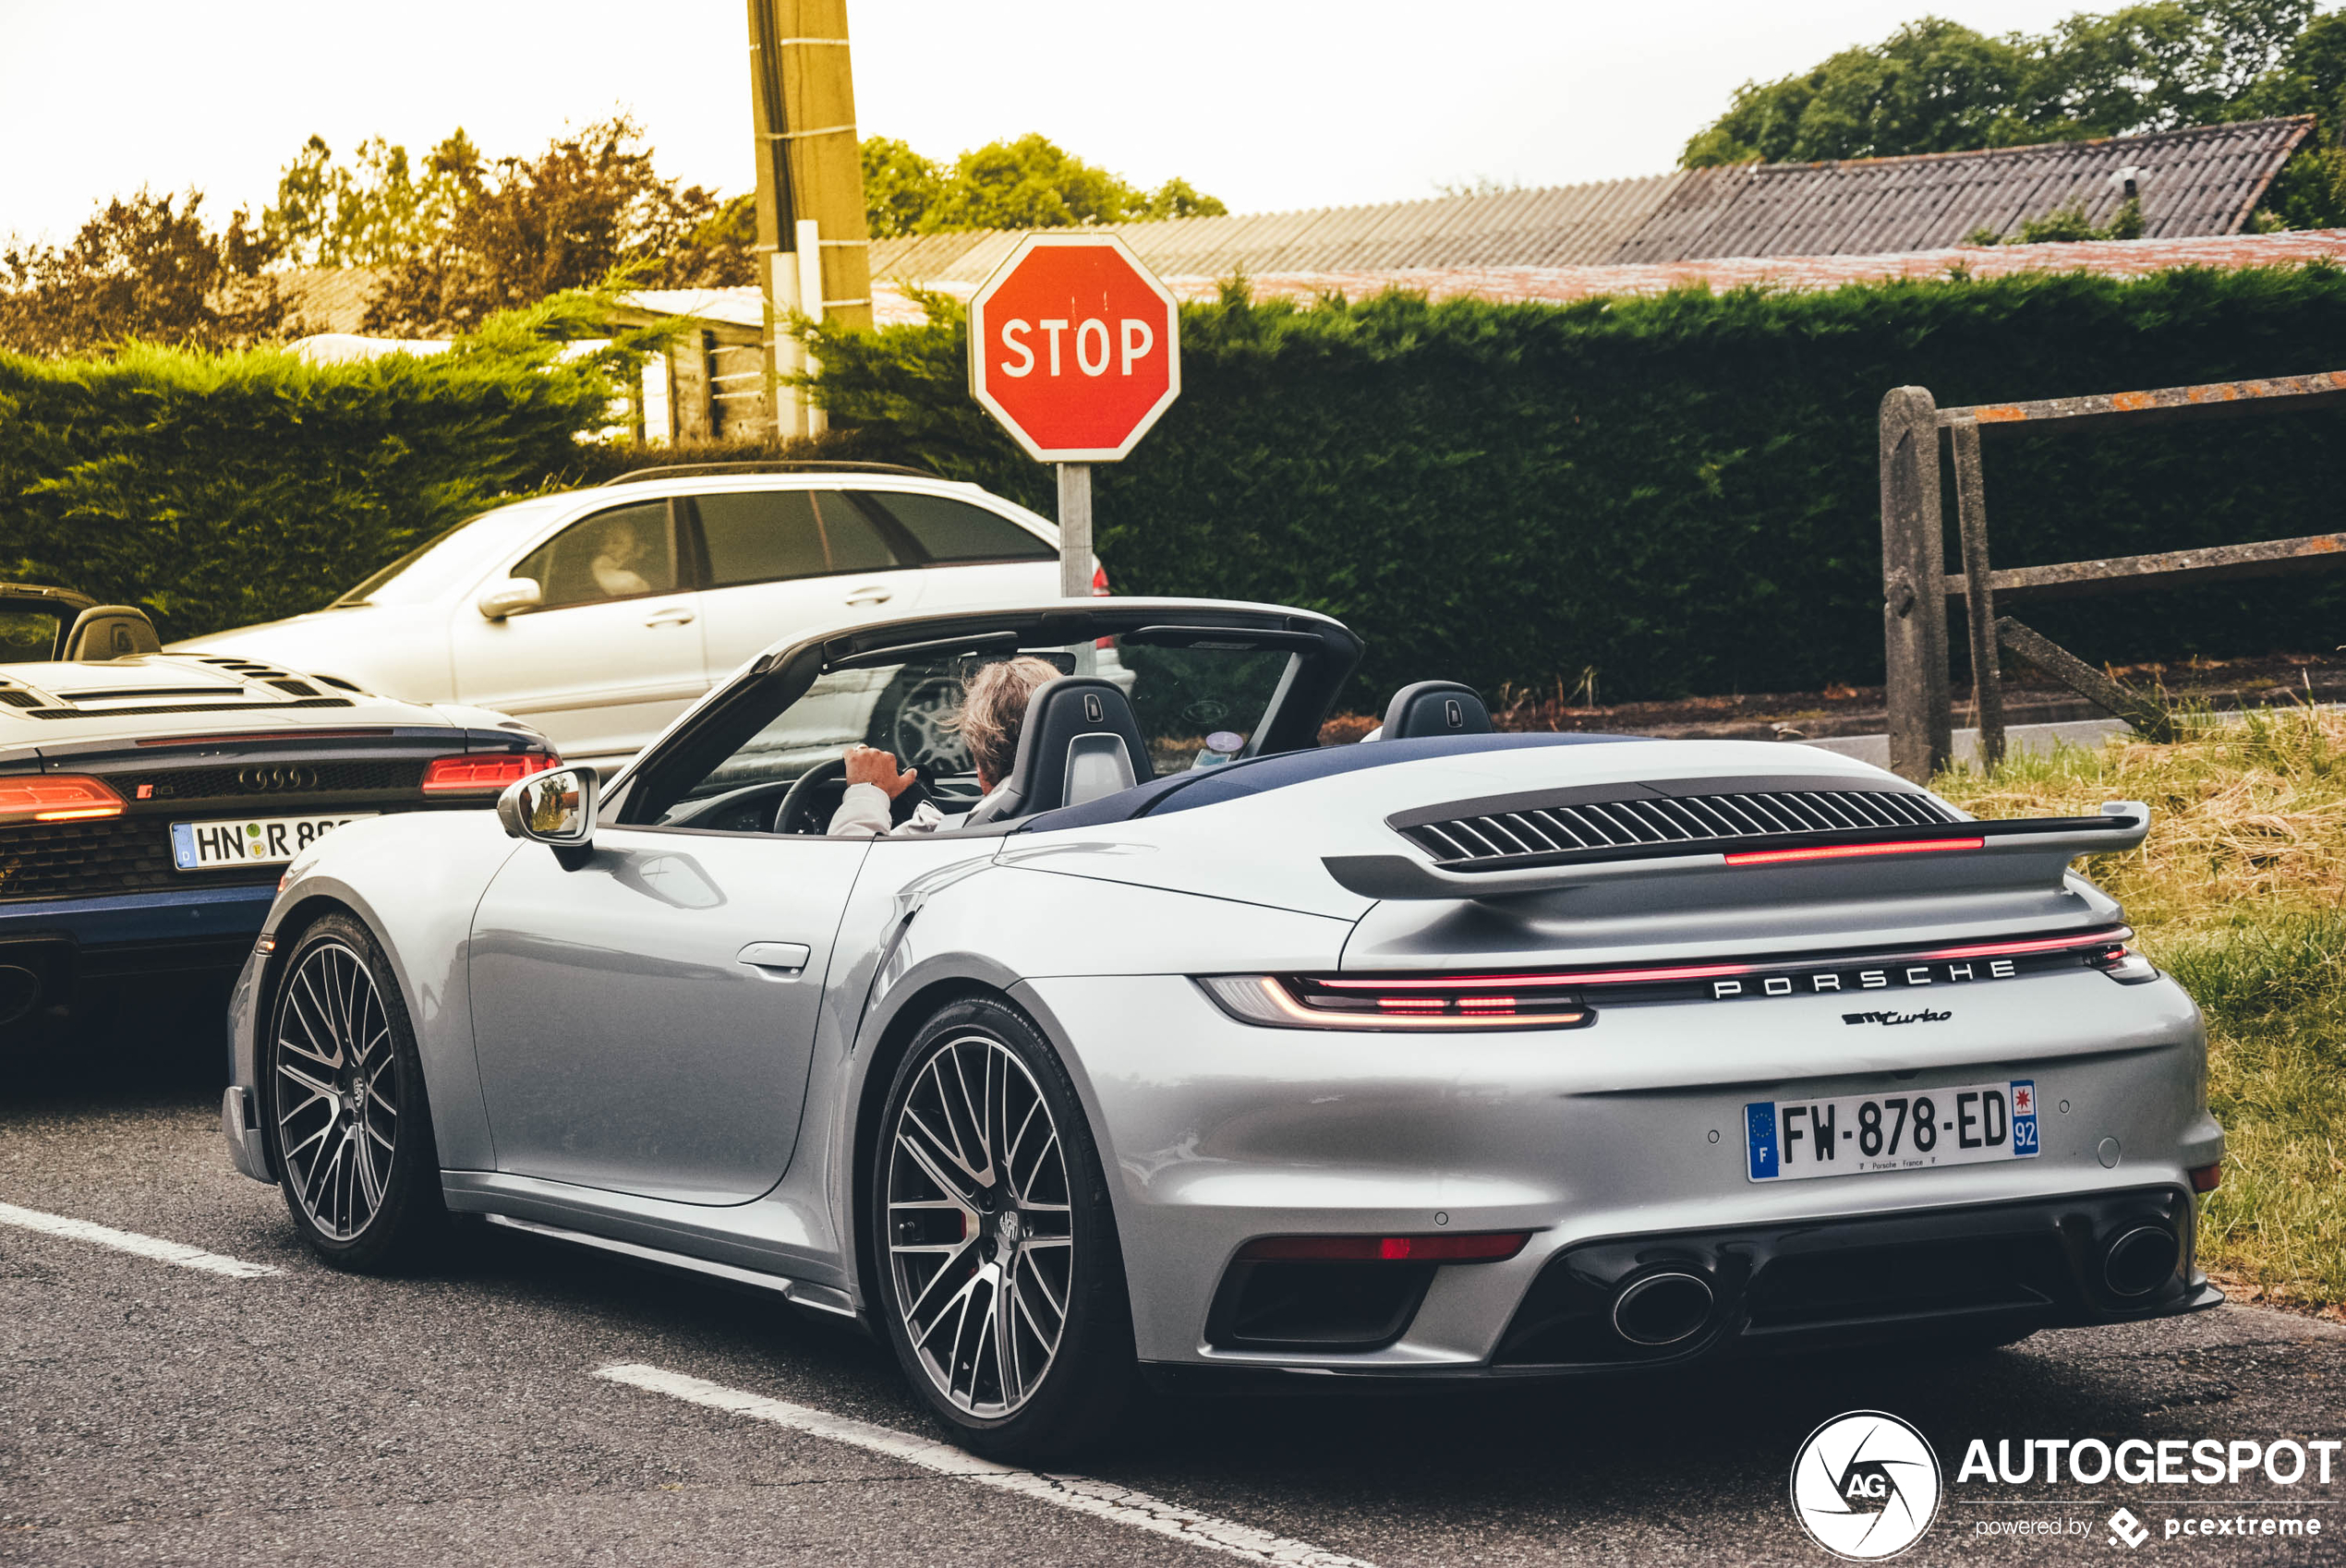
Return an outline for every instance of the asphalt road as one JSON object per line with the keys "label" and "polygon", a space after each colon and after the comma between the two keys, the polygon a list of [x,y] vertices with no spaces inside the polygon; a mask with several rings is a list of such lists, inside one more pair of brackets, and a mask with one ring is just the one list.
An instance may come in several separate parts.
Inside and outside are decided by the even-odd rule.
{"label": "asphalt road", "polygon": [[[802,1321],[776,1300],[501,1232],[481,1233],[432,1276],[380,1281],[333,1272],[298,1250],[277,1195],[232,1173],[218,1140],[210,1035],[0,1073],[0,1203],[175,1241],[281,1271],[260,1278],[226,1277],[0,1223],[0,1563],[482,1563],[1230,1564],[1240,1556],[937,1470],[873,1449],[597,1377],[606,1366],[640,1365],[923,1438],[929,1431],[880,1350],[843,1329]],[[2263,1310],[2231,1309],[2152,1326],[2045,1333],[2015,1348],[1959,1360],[1870,1355],[1640,1381],[1390,1400],[1339,1396],[1160,1405],[1085,1475],[1243,1527],[1371,1564],[1827,1562],[1794,1523],[1786,1488],[1795,1450],[1819,1421],[1852,1408],[1893,1411],[1931,1438],[1950,1483],[1936,1526],[1901,1562],[2346,1562],[2338,1538],[2164,1539],[2167,1517],[2316,1517],[2346,1537],[2346,1454],[2328,1485],[2126,1486],[1953,1484],[1971,1438],[2346,1438],[2346,1331]],[[2138,1552],[2110,1545],[2105,1521],[2122,1503],[2153,1531]],[[2082,1535],[1984,1536],[1981,1525],[2053,1519]]]}

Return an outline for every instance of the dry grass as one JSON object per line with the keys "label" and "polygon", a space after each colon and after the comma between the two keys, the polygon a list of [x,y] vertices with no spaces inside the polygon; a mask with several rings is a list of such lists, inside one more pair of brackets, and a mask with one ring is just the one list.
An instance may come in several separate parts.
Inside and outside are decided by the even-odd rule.
{"label": "dry grass", "polygon": [[2104,747],[2013,759],[1989,776],[1960,768],[1934,781],[1947,798],[1983,817],[2089,814],[2105,799],[2143,799],[2154,809],[2152,832],[2138,851],[2090,860],[2083,870],[2124,902],[2146,951],[2199,1000],[2210,1030],[2210,1103],[2229,1135],[2223,1186],[2203,1202],[2202,1261],[2234,1294],[2341,1317],[2346,1309],[2346,711],[2298,708],[2250,712],[2234,723],[2199,722],[2176,744],[2114,740]]}

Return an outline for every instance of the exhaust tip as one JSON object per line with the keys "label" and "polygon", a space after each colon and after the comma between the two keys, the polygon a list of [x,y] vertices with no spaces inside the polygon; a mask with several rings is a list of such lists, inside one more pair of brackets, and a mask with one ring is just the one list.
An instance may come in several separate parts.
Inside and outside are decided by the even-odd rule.
{"label": "exhaust tip", "polygon": [[1697,1334],[1710,1320],[1716,1297],[1708,1281],[1697,1274],[1678,1270],[1646,1274],[1624,1287],[1613,1302],[1612,1320],[1616,1333],[1625,1340],[1650,1348],[1677,1344]]}
{"label": "exhaust tip", "polygon": [[2134,1297],[2148,1295],[2172,1276],[2180,1257],[2180,1245],[2175,1234],[2165,1226],[2146,1224],[2125,1230],[2111,1242],[2104,1253],[2103,1276],[2108,1288],[2118,1297]]}

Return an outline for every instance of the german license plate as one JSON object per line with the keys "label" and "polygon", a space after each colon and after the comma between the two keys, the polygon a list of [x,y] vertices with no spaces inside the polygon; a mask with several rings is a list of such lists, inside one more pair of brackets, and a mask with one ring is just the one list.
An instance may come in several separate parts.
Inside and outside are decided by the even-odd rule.
{"label": "german license plate", "polygon": [[1828,1099],[1751,1103],[1746,1105],[1748,1180],[1758,1182],[1909,1170],[2035,1157],[2040,1152],[2034,1080],[2006,1080]]}
{"label": "german license plate", "polygon": [[205,871],[287,862],[340,826],[377,814],[373,812],[171,824],[175,866],[182,871]]}

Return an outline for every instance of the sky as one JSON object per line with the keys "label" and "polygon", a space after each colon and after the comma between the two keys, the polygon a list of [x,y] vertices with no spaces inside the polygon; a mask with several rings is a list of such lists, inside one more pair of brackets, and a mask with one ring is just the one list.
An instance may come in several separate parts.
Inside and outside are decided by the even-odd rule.
{"label": "sky", "polygon": [[[1178,175],[1242,212],[1423,198],[1445,183],[1563,184],[1663,172],[1744,80],[1780,78],[1928,12],[1989,31],[2038,30],[2074,10],[2111,8],[2071,0],[1463,0],[1447,6],[1376,0],[1190,0],[1177,7],[1085,0],[849,0],[858,119],[864,134],[901,137],[932,158],[1034,130],[1146,187]],[[562,128],[627,109],[647,128],[661,173],[732,193],[751,185],[745,7],[740,1],[404,0],[393,6],[292,1],[0,0],[0,235],[61,241],[107,196],[145,187],[205,191],[207,215],[268,204],[280,169],[314,131],[340,155],[376,134],[420,152],[460,124],[488,155],[536,151]]]}

